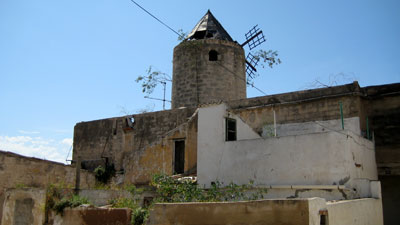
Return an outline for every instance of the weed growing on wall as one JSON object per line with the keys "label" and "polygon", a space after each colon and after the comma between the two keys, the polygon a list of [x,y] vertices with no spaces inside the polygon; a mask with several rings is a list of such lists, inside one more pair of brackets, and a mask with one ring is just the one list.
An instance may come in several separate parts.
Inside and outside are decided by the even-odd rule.
{"label": "weed growing on wall", "polygon": [[130,193],[132,197],[130,198],[124,198],[122,197],[114,199],[109,202],[113,208],[128,208],[132,210],[131,219],[131,224],[136,225],[142,225],[147,219],[149,215],[149,210],[147,207],[143,207],[139,206],[140,194],[142,194],[144,190],[143,188],[138,188],[137,189],[135,185],[129,184],[131,185],[126,185],[125,184],[124,189]]}
{"label": "weed growing on wall", "polygon": [[229,201],[250,200],[263,199],[266,192],[267,194],[267,188],[255,188],[251,180],[249,184],[241,185],[231,183],[224,187],[221,187],[223,184],[217,181],[212,183],[210,189],[201,189],[196,183],[189,179],[176,180],[164,174],[155,174],[152,179],[151,185],[155,187],[158,197],[154,200],[157,202],[212,202]]}
{"label": "weed growing on wall", "polygon": [[54,210],[57,214],[59,214],[63,215],[63,210],[68,207],[73,208],[79,206],[83,204],[90,204],[88,200],[87,199],[73,193],[73,189],[69,188],[63,184],[51,184],[47,187],[46,192],[46,196],[44,209],[45,211],[45,221],[44,225],[48,223],[48,217],[50,210]]}
{"label": "weed growing on wall", "polygon": [[63,215],[63,213],[64,209],[68,207],[71,208],[77,207],[84,204],[90,204],[87,198],[82,197],[78,195],[70,195],[72,196],[63,197],[60,201],[56,202],[53,208],[55,210],[57,214],[59,214]]}
{"label": "weed growing on wall", "polygon": [[110,180],[110,178],[114,176],[115,174],[115,170],[113,165],[106,165],[105,168],[101,166],[98,166],[94,171],[95,177],[98,182],[105,184]]}

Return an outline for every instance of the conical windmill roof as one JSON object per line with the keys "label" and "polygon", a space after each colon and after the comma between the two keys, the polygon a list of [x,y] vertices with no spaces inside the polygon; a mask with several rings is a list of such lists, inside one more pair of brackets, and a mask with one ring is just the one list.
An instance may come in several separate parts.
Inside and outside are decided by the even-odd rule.
{"label": "conical windmill roof", "polygon": [[187,39],[216,39],[232,41],[234,40],[231,37],[209,10],[207,12],[200,20],[196,25],[192,31],[188,34]]}

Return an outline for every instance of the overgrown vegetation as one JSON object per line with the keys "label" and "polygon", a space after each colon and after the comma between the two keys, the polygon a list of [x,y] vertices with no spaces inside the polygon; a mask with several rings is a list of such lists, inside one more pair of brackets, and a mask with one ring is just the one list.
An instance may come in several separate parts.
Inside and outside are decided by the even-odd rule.
{"label": "overgrown vegetation", "polygon": [[142,225],[147,219],[149,215],[149,211],[148,207],[141,207],[139,203],[140,199],[140,195],[144,192],[144,188],[136,188],[136,186],[132,185],[127,185],[123,187],[127,191],[132,195],[132,198],[125,198],[121,197],[111,200],[110,203],[111,204],[113,208],[128,208],[132,210],[131,219],[131,224],[136,225]]}
{"label": "overgrown vegetation", "polygon": [[87,198],[79,196],[80,195],[70,195],[72,196],[63,197],[60,201],[56,202],[53,208],[56,212],[58,214],[64,215],[63,214],[64,209],[68,207],[71,208],[77,207],[84,204],[90,204],[90,203]]}
{"label": "overgrown vegetation", "polygon": [[113,165],[106,165],[105,168],[102,166],[98,166],[94,171],[95,177],[97,181],[102,183],[105,184],[115,175],[115,170]]}
{"label": "overgrown vegetation", "polygon": [[63,214],[64,209],[68,207],[72,208],[77,207],[83,204],[90,204],[90,202],[85,198],[74,194],[72,189],[67,187],[62,184],[50,184],[47,188],[46,192],[45,207],[45,223],[46,225],[48,221],[48,217],[50,210],[53,210],[58,214],[64,215]]}
{"label": "overgrown vegetation", "polygon": [[[252,200],[263,199],[267,192],[267,188],[255,188],[252,180],[249,184],[239,185],[232,183],[222,188],[223,183],[217,181],[212,183],[210,188],[204,189],[198,186],[197,183],[190,179],[175,179],[165,174],[157,174],[153,176],[150,185],[156,190],[157,196],[149,206],[141,207],[140,204],[141,196],[145,189],[137,187],[133,185],[126,185],[122,188],[129,192],[133,196],[128,198],[122,197],[114,199],[109,202],[113,208],[128,208],[132,210],[131,221],[132,225],[143,225],[149,216],[149,211],[153,203],[174,202],[214,202],[229,201]],[[54,210],[58,214],[63,214],[64,209],[68,207],[73,208],[85,204],[90,204],[87,199],[73,193],[73,189],[58,185],[51,185],[47,188],[45,209],[46,221],[48,221],[48,214],[50,210]]]}
{"label": "overgrown vegetation", "polygon": [[267,189],[263,188],[254,188],[252,180],[249,184],[241,185],[231,183],[222,189],[222,183],[217,181],[212,183],[210,189],[201,189],[196,183],[189,179],[176,180],[164,174],[158,174],[153,176],[151,185],[155,187],[157,192],[158,196],[155,200],[157,202],[213,202],[228,201],[251,200],[262,199],[267,192]]}

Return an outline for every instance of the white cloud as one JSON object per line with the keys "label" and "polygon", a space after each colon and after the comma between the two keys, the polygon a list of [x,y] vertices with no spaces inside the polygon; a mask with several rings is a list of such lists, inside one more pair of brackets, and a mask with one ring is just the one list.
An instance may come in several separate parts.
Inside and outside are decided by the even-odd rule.
{"label": "white cloud", "polygon": [[66,138],[62,140],[61,143],[67,145],[67,146],[71,146],[73,143],[73,139],[71,138]]}
{"label": "white cloud", "polygon": [[31,131],[19,130],[18,132],[22,134],[38,134],[41,132],[35,131]]}
{"label": "white cloud", "polygon": [[41,137],[19,136],[15,136],[11,137],[7,136],[0,136],[0,149],[6,151],[14,152],[18,154],[44,159],[65,163],[65,158],[68,153],[69,147],[62,145],[69,141],[67,137],[60,142],[57,142],[51,139],[45,139]]}

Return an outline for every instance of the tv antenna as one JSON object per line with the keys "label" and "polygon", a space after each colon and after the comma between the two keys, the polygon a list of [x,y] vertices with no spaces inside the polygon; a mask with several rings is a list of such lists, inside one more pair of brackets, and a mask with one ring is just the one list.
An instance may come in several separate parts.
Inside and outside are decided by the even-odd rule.
{"label": "tv antenna", "polygon": [[[246,45],[248,45],[249,49],[251,50],[257,47],[266,41],[262,31],[258,28],[256,27],[259,25],[256,25],[252,28],[245,34],[246,40],[245,42],[241,44],[242,47]],[[246,75],[251,78],[254,78],[255,72],[258,72],[257,71],[256,67],[260,59],[261,58],[255,56],[249,52],[247,55],[246,60]]]}
{"label": "tv antenna", "polygon": [[160,82],[163,86],[163,99],[150,97],[148,96],[144,96],[144,98],[150,99],[154,100],[163,101],[163,110],[165,110],[165,102],[171,102],[170,100],[166,100],[165,96],[166,94],[166,82],[164,81],[157,81]]}

